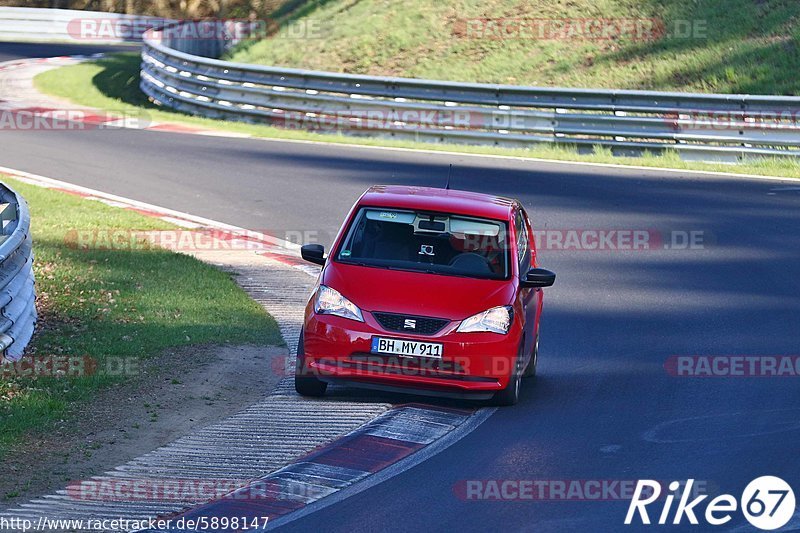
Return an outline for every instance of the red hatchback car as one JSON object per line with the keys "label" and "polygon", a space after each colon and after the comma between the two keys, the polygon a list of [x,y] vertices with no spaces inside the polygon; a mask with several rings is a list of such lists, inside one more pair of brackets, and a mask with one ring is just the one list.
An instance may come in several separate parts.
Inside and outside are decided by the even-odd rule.
{"label": "red hatchback car", "polygon": [[324,267],[305,311],[304,326],[299,339],[295,383],[298,393],[308,396],[323,396],[329,381],[399,392],[473,399],[491,399],[497,405],[512,405],[518,401],[522,376],[535,376],[538,355],[539,321],[542,309],[542,288],[554,284],[555,273],[536,267],[536,254],[529,218],[518,200],[456,190],[398,186],[374,186],[365,192],[350,211],[327,257],[321,244],[303,245],[302,258]]}

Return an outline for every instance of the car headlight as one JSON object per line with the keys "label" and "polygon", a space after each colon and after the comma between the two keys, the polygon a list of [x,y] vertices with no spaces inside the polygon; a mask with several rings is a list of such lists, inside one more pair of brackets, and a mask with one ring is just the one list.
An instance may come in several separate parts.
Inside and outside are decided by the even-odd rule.
{"label": "car headlight", "polygon": [[502,334],[506,334],[510,327],[513,317],[513,308],[510,306],[503,306],[489,309],[463,320],[456,332],[492,332]]}
{"label": "car headlight", "polygon": [[315,312],[319,314],[328,314],[337,316],[362,322],[364,321],[361,310],[354,304],[347,299],[334,289],[321,284],[316,295],[314,307]]}

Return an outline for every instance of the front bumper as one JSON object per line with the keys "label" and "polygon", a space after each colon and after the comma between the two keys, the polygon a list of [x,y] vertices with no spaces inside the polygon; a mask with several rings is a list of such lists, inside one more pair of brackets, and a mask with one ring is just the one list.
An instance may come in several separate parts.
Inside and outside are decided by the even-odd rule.
{"label": "front bumper", "polygon": [[[313,375],[324,381],[344,381],[352,385],[395,391],[406,391],[439,396],[482,399],[490,397],[493,393],[506,387],[515,364],[523,330],[515,319],[508,334],[484,333],[456,333],[459,321],[451,322],[435,335],[419,335],[390,331],[382,328],[370,312],[364,312],[364,323],[329,315],[317,315],[310,307],[306,313],[304,328],[304,354],[301,367],[305,373]],[[441,343],[443,347],[441,359],[377,354],[370,353],[372,336],[390,337],[397,339]]]}

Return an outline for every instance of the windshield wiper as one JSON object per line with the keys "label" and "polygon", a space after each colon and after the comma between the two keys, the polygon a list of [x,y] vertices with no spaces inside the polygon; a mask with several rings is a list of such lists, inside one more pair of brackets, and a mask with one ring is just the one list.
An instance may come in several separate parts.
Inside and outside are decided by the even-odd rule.
{"label": "windshield wiper", "polygon": [[414,272],[434,274],[440,273],[438,271],[430,269],[411,268],[407,268],[396,266],[389,265],[384,268],[397,271]]}
{"label": "windshield wiper", "polygon": [[339,259],[339,263],[340,262],[344,264],[360,266],[367,267],[372,267],[377,265],[375,265],[366,263],[361,261],[345,260]]}

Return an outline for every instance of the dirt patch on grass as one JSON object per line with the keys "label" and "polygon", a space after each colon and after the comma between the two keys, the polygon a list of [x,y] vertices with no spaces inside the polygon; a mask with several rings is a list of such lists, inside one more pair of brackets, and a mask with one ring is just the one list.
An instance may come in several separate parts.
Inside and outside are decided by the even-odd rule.
{"label": "dirt patch on grass", "polygon": [[227,417],[259,400],[272,390],[281,377],[286,348],[263,346],[192,346],[171,349],[157,357],[143,362],[139,376],[123,384],[101,390],[94,399],[76,405],[75,413],[51,431],[30,436],[0,461],[0,508],[10,508],[21,502],[64,487],[67,483],[99,474],[170,442],[183,435]]}

